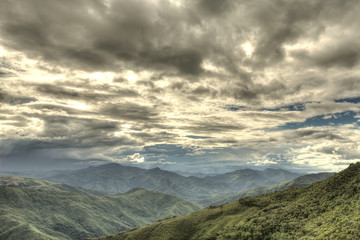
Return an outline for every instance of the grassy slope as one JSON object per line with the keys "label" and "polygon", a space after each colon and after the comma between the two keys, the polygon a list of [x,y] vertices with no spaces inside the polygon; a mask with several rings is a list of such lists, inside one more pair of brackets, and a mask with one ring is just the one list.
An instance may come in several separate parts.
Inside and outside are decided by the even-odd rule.
{"label": "grassy slope", "polygon": [[360,162],[327,179],[302,188],[294,188],[254,197],[243,198],[235,202],[214,208],[209,208],[201,210],[186,216],[167,220],[140,228],[134,231],[124,232],[117,235],[106,237],[102,239],[115,240],[130,239],[135,240],[152,239],[157,240],[164,239],[182,239],[186,240],[191,239],[293,239],[360,239]]}
{"label": "grassy slope", "polygon": [[199,206],[174,197],[157,192],[137,189],[125,194],[111,196],[107,195],[102,196],[89,193],[85,190],[65,185],[32,179],[16,178],[0,178],[0,214],[0,239],[82,239],[86,237],[93,237],[115,233],[122,230],[126,230],[153,222],[174,215],[183,215],[198,210]]}

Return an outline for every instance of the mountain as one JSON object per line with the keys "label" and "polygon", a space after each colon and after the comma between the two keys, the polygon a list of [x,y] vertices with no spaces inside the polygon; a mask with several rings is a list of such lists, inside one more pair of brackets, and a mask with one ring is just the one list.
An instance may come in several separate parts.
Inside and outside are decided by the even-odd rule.
{"label": "mountain", "polygon": [[17,177],[0,177],[0,239],[30,240],[35,239],[83,239],[87,237],[95,237],[115,233],[121,230],[127,230],[154,222],[160,219],[187,214],[199,209],[198,205],[184,201],[178,198],[153,191],[148,191],[144,189],[134,189],[124,194],[116,195],[108,195],[62,184],[32,179]]}
{"label": "mountain", "polygon": [[326,179],[335,173],[322,172],[324,173],[307,174],[299,177],[293,180],[285,182],[278,184],[262,187],[260,187],[245,191],[242,191],[237,194],[230,196],[225,196],[221,194],[208,199],[206,199],[198,203],[204,206],[214,206],[236,201],[237,199],[251,196],[255,196],[263,194],[282,190],[293,187],[303,187],[316,182]]}
{"label": "mountain", "polygon": [[78,186],[88,189],[117,193],[122,193],[137,187],[158,191],[190,201],[196,202],[200,202],[219,194],[233,195],[239,192],[262,186],[275,184],[291,180],[299,176],[298,174],[279,169],[267,169],[264,171],[260,171],[248,169],[240,170],[230,173],[200,178],[192,176],[185,177],[175,173],[156,168],[148,170],[134,167],[120,165],[115,163],[114,163],[78,170],[70,171],[53,176],[47,177],[44,179],[56,182],[64,183],[69,185]]}
{"label": "mountain", "polygon": [[39,179],[53,176],[68,172],[71,170],[43,170],[41,171],[29,170],[27,171],[0,171],[0,176],[16,176],[30,178],[35,178]]}
{"label": "mountain", "polygon": [[0,177],[0,186],[14,187],[23,188],[28,188],[35,189],[40,191],[44,190],[53,191],[66,191],[76,193],[88,194],[101,195],[106,195],[109,193],[99,191],[83,189],[83,188],[71,186],[69,185],[42,180],[35,179],[31,178],[26,178],[15,176],[7,176],[3,177]]}
{"label": "mountain", "polygon": [[108,240],[141,239],[161,239],[184,240],[195,239],[199,240],[226,239],[315,239],[360,239],[360,210],[359,206],[360,192],[360,163],[352,164],[346,169],[322,181],[300,188],[293,188],[253,197],[242,198],[237,201],[217,207],[209,207],[186,216],[166,220],[134,230],[103,238]]}
{"label": "mountain", "polygon": [[291,180],[295,178],[300,176],[300,174],[294,173],[281,169],[276,169],[268,168],[263,171],[261,171],[250,169],[236,170],[238,171],[218,175],[214,176],[205,177],[204,179],[210,181],[227,184],[227,191],[243,191],[255,188],[260,186],[271,185]]}
{"label": "mountain", "polygon": [[202,178],[208,176],[213,176],[218,174],[210,173],[210,174],[198,172],[195,173],[182,171],[173,171],[176,173],[182,176],[187,177],[193,176],[195,177]]}

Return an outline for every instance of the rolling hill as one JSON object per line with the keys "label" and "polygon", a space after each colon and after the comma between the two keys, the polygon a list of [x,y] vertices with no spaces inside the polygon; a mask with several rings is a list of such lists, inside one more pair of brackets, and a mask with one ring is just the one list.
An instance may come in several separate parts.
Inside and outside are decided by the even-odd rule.
{"label": "rolling hill", "polygon": [[187,202],[181,199],[158,192],[141,189],[133,189],[125,194],[113,195],[91,191],[58,183],[18,177],[0,177],[0,239],[28,240],[35,239],[81,239],[115,233],[121,230],[126,230],[154,222],[160,219],[187,214],[199,209],[198,205]]}
{"label": "rolling hill", "polygon": [[231,195],[236,194],[240,191],[248,190],[253,188],[267,185],[271,185],[291,180],[301,175],[280,169],[268,169],[261,171],[246,169],[219,175],[200,178],[192,176],[185,177],[175,173],[156,168],[148,170],[134,167],[124,166],[114,163],[83,169],[65,172],[57,175],[44,178],[47,180],[63,183],[88,189],[117,193],[122,193],[137,187],[158,191],[184,199],[188,201],[197,202],[201,202],[214,196],[220,194]]}
{"label": "rolling hill", "polygon": [[308,185],[325,179],[333,175],[334,173],[323,172],[321,173],[309,174],[301,176],[293,180],[285,182],[278,184],[262,187],[260,187],[245,191],[242,191],[237,194],[230,196],[225,196],[221,194],[219,196],[215,196],[211,198],[201,201],[200,204],[204,206],[214,206],[223,204],[231,202],[241,198],[260,195],[262,194],[269,193],[282,190],[289,188],[296,187],[303,187]]}
{"label": "rolling hill", "polygon": [[135,240],[139,239],[158,240],[164,239],[183,240],[195,239],[199,240],[232,239],[251,239],[255,240],[268,239],[360,239],[360,162],[351,165],[346,169],[322,181],[300,188],[293,188],[253,197],[242,198],[232,203],[216,207],[210,207],[185,216],[166,220],[131,231],[101,238],[103,240],[123,240],[128,239]]}

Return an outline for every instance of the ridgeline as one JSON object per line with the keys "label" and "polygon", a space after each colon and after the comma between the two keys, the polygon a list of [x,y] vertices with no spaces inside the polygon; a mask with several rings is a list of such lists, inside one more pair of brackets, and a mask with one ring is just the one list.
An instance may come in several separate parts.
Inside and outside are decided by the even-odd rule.
{"label": "ridgeline", "polygon": [[186,216],[166,220],[131,231],[101,238],[103,240],[145,240],[169,240],[187,240],[192,239],[196,240],[235,239],[263,240],[268,239],[305,239],[360,239],[360,162],[351,165],[346,169],[325,180],[300,188],[293,188],[253,197],[242,198],[237,201],[225,205],[214,207],[209,207]]}

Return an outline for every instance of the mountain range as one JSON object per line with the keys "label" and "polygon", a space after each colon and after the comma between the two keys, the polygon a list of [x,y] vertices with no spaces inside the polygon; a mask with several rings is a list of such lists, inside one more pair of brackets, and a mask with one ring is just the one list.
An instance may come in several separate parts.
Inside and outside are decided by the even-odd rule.
{"label": "mountain range", "polygon": [[[200,205],[188,202],[179,198],[163,194],[167,192],[182,197],[182,193],[190,199],[194,199],[203,206],[223,204],[243,197],[257,195],[292,187],[300,187],[330,177],[332,173],[309,174],[279,184],[267,185],[294,178],[299,175],[280,169],[267,169],[260,171],[245,169],[214,176],[207,176],[200,178],[192,176],[186,177],[156,168],[148,170],[116,164],[107,164],[79,170],[71,170],[17,173],[29,176],[37,176],[46,178],[53,181],[11,176],[0,177],[0,239],[82,239],[86,237],[95,237],[114,233],[145,225],[166,218],[171,218],[193,212],[201,208]],[[154,190],[145,190],[143,187]]]}
{"label": "mountain range", "polygon": [[187,240],[194,239],[198,240],[233,239],[257,240],[264,239],[360,239],[360,210],[359,206],[360,192],[360,162],[351,165],[346,169],[322,181],[298,188],[296,187],[252,197],[245,197],[231,203],[214,207],[209,207],[198,211],[186,216],[166,220],[131,231],[123,232],[119,234],[100,239],[103,240],[128,240],[158,239]]}
{"label": "mountain range", "polygon": [[185,177],[173,172],[166,171],[159,168],[155,168],[147,170],[135,167],[125,166],[114,163],[99,166],[90,167],[83,169],[63,172],[60,174],[45,177],[44,179],[55,182],[63,183],[88,189],[116,193],[123,193],[133,188],[144,188],[149,190],[153,190],[181,198],[188,201],[197,202],[206,202],[207,199],[220,195],[233,195],[237,193],[259,187],[276,184],[291,180],[301,175],[281,169],[267,169],[263,171],[248,169],[238,170],[234,172],[200,178],[192,176]]}
{"label": "mountain range", "polygon": [[221,194],[204,200],[200,202],[201,205],[206,206],[214,206],[223,204],[235,201],[241,198],[260,195],[262,194],[269,193],[295,187],[303,187],[316,182],[326,179],[334,174],[329,172],[321,172],[323,173],[307,174],[299,177],[293,180],[281,183],[268,186],[260,187],[252,189],[246,191],[242,191],[237,194],[233,195],[225,195]]}
{"label": "mountain range", "polygon": [[115,233],[122,230],[127,230],[154,222],[160,219],[187,214],[201,208],[199,205],[185,201],[181,199],[158,192],[137,188],[123,194],[111,195],[101,192],[86,190],[82,188],[40,180],[18,177],[0,177],[0,239],[28,240],[57,239],[83,239],[87,237],[95,237]]}

